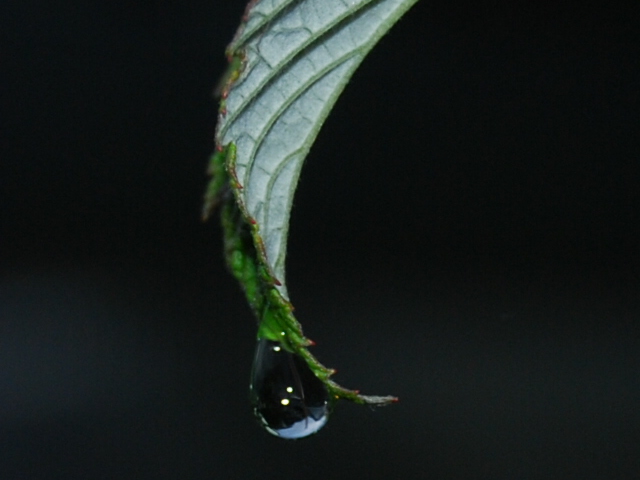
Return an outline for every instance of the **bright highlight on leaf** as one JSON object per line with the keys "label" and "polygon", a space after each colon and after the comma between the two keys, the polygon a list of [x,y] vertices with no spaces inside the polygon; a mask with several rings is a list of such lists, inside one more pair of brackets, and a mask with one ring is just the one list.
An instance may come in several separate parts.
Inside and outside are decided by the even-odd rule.
{"label": "bright highlight on leaf", "polygon": [[[270,418],[258,412],[268,431],[287,438],[297,438],[315,432],[326,420],[329,404],[339,397],[362,403],[382,405],[395,401],[394,397],[365,396],[339,386],[329,378],[333,372],[322,365],[306,349],[313,343],[305,337],[293,314],[285,282],[285,263],[288,226],[293,196],[302,164],[325,119],[356,68],[379,39],[418,0],[262,0],[249,3],[239,30],[227,51],[230,65],[221,90],[222,99],[216,136],[217,152],[212,158],[209,173],[213,176],[205,196],[204,217],[216,204],[221,203],[227,263],[242,286],[259,323],[258,339],[274,343],[286,353],[302,360],[326,390],[326,395],[319,393],[314,385],[314,397],[323,399],[323,420],[314,419],[305,401],[304,385],[283,385],[283,392],[268,392],[277,408],[273,411],[266,407]],[[256,355],[253,378],[264,378],[265,372],[257,372],[266,363]],[[287,372],[280,375],[299,377],[299,372]],[[298,362],[288,362],[298,370],[304,369]],[[301,428],[301,421],[315,428]],[[264,407],[263,398],[253,402]],[[252,395],[258,395],[254,384]]]}

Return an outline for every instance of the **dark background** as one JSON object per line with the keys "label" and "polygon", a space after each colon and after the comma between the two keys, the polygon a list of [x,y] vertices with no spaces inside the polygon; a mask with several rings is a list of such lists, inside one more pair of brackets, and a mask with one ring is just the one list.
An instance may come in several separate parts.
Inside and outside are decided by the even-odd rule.
{"label": "dark background", "polygon": [[256,326],[237,284],[224,269],[218,221],[202,224],[199,218],[208,155],[212,151],[216,106],[211,93],[225,65],[223,53],[244,8],[243,0],[225,1],[4,2],[1,8],[0,307],[0,475],[1,479],[414,478],[629,478],[640,472],[640,261],[638,236],[640,132],[638,9],[612,2],[553,5],[500,1],[483,4],[421,1],[382,41],[358,71],[324,127],[302,173],[292,217],[287,279],[293,302],[321,361],[340,370],[335,380],[366,393],[399,395],[400,404],[376,411],[343,403],[317,437],[289,443],[263,433],[251,415],[247,390]]}

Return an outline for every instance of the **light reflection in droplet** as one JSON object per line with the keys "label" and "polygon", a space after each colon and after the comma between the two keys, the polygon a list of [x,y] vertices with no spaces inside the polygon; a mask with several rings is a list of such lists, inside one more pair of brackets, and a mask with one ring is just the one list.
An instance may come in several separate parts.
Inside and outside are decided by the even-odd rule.
{"label": "light reflection in droplet", "polygon": [[334,399],[330,396],[326,387],[301,356],[287,350],[282,344],[266,339],[262,339],[258,341],[251,379],[251,396],[255,414],[267,431],[282,438],[294,439],[308,436],[316,432],[326,424]]}

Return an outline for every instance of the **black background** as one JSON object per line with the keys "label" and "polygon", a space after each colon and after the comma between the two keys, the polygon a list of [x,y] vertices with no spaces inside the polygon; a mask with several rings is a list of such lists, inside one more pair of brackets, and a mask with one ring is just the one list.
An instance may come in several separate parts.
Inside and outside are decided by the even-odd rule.
{"label": "black background", "polygon": [[336,105],[304,167],[292,215],[287,283],[298,315],[322,362],[340,370],[335,380],[366,393],[399,395],[400,404],[379,410],[340,403],[326,428],[313,438],[288,443],[261,432],[250,412],[247,389],[256,325],[234,280],[224,269],[218,223],[199,220],[207,157],[212,150],[216,108],[211,92],[226,64],[223,53],[244,8],[243,0],[227,1],[4,2],[1,8],[0,309],[0,479],[177,478],[628,478],[640,470],[640,339],[639,172],[640,149],[638,8],[612,2],[553,5],[499,1],[482,4],[420,1],[368,57]]}

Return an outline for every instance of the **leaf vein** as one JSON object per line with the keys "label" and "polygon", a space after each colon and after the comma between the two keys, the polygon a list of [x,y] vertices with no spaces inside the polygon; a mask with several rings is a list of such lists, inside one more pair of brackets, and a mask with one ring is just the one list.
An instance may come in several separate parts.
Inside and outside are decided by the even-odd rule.
{"label": "leaf vein", "polygon": [[[342,15],[336,18],[334,22],[330,22],[326,27],[318,31],[307,40],[303,42],[286,58],[282,62],[281,67],[277,69],[272,68],[270,73],[252,90],[234,110],[229,112],[219,133],[222,138],[227,132],[228,128],[239,115],[252,104],[269,85],[276,81],[278,77],[285,75],[297,62],[300,57],[304,56],[306,52],[313,49],[318,44],[324,44],[327,37],[333,35],[347,27],[357,17],[384,0],[370,0],[359,5],[355,10],[347,11]],[[232,87],[235,89],[242,84],[249,74],[258,64],[254,64],[242,74],[241,79]],[[256,54],[262,58],[257,48],[255,50]]]}

